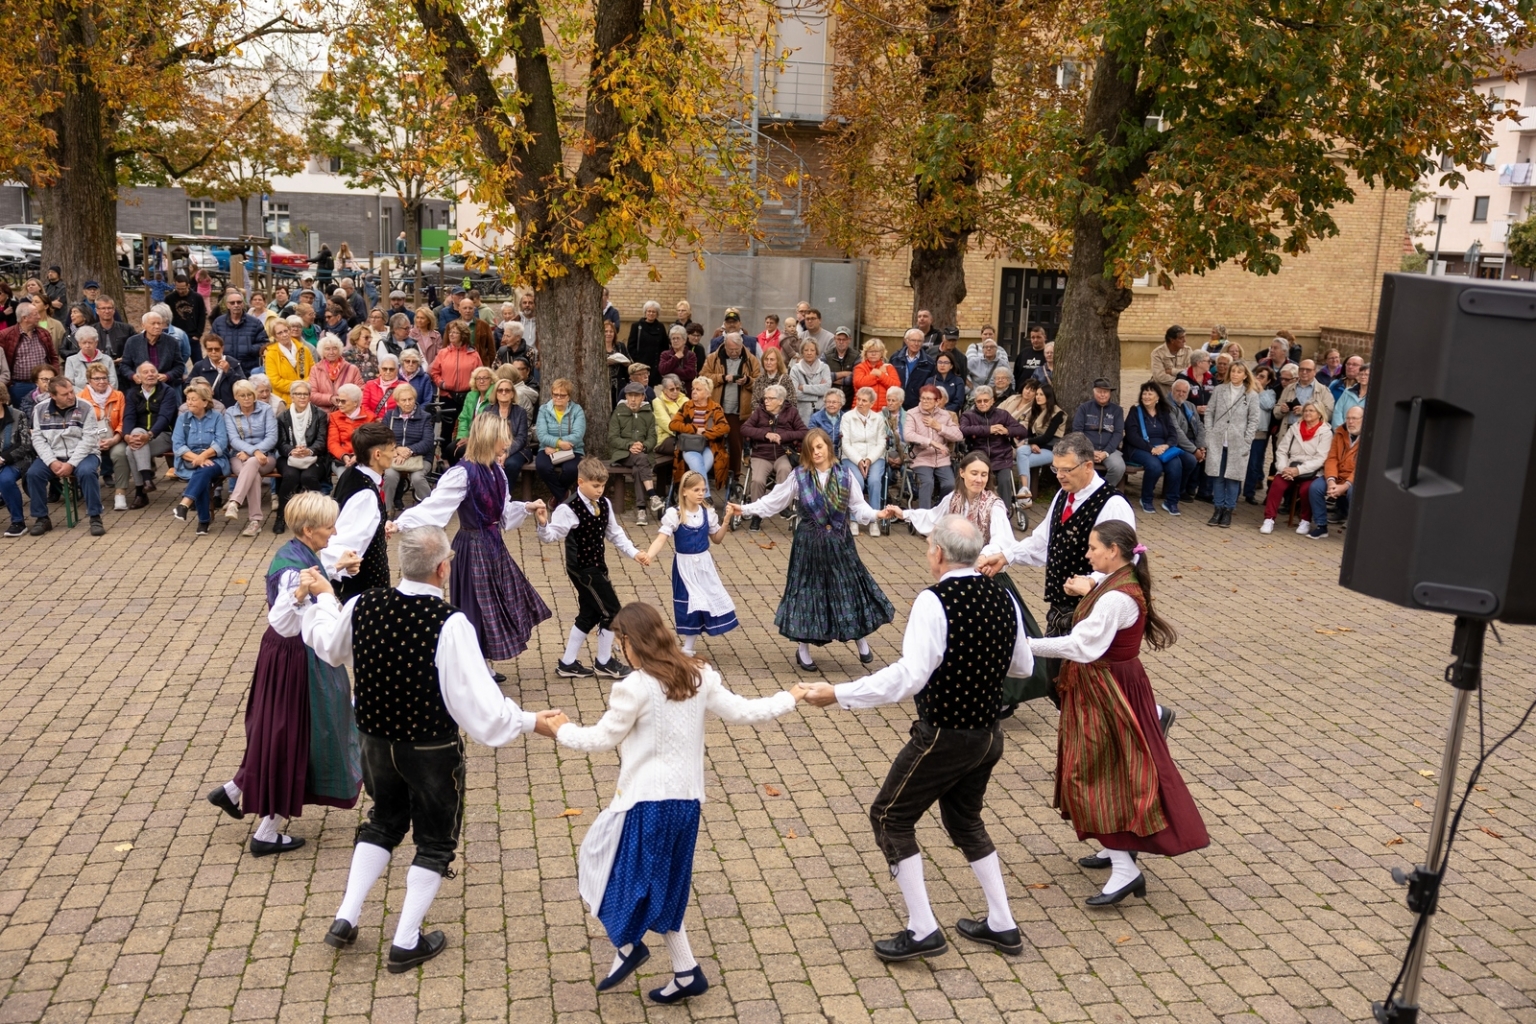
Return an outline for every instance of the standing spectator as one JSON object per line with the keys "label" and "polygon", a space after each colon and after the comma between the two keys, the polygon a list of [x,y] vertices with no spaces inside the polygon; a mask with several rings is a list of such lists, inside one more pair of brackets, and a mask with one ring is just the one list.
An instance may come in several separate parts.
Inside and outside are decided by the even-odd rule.
{"label": "standing spectator", "polygon": [[[900,386],[908,397],[907,408],[915,407],[916,403],[911,397],[912,392],[902,384],[900,373],[895,366],[885,360],[885,344],[879,339],[871,338],[863,346],[863,359],[853,368],[852,383],[854,389],[870,387],[876,396],[873,408],[877,411],[884,411],[888,389]],[[837,354],[835,345],[831,355],[835,358]],[[848,389],[844,389],[845,396],[853,392]]]}
{"label": "standing spectator", "polygon": [[[644,303],[642,318],[632,323],[627,343],[627,349],[632,360],[653,367],[650,385],[658,384],[661,374],[659,368],[661,355],[669,346],[669,336],[668,327],[660,321],[660,304],[652,299]],[[686,324],[682,324],[683,330],[686,338]]]}
{"label": "standing spectator", "polygon": [[576,480],[577,468],[583,457],[586,426],[584,409],[572,400],[575,389],[569,380],[559,377],[551,383],[551,400],[540,407],[534,428],[539,450],[535,458],[536,473],[552,493],[555,507],[563,504]]}
{"label": "standing spectator", "polygon": [[1344,390],[1353,387],[1357,381],[1360,369],[1364,366],[1364,358],[1358,355],[1352,355],[1344,362],[1340,375],[1329,383],[1329,390],[1336,403]]}
{"label": "standing spectator", "polygon": [[347,318],[348,308],[342,304],[333,300],[324,306],[323,323],[320,329],[320,337],[332,336],[345,345],[351,326]]}
{"label": "standing spectator", "polygon": [[116,302],[109,296],[102,296],[97,300],[96,307],[98,321],[96,325],[100,348],[115,361],[120,357],[127,339],[134,333],[130,325],[118,318]]}
{"label": "standing spectator", "polygon": [[1172,325],[1165,332],[1165,343],[1153,351],[1151,358],[1151,380],[1164,389],[1170,387],[1175,376],[1189,366],[1191,355],[1186,343],[1186,332],[1180,325]]}
{"label": "standing spectator", "polygon": [[218,335],[211,332],[200,342],[204,357],[193,364],[192,377],[201,377],[208,382],[215,401],[227,409],[235,405],[234,388],[235,382],[247,380],[241,362],[225,354],[225,341]]}
{"label": "standing spectator", "polygon": [[202,302],[208,316],[212,317],[215,306],[212,295],[213,287],[213,279],[206,269],[199,268],[195,274],[195,290]]}
{"label": "standing spectator", "polygon": [[1036,368],[1030,378],[1039,383],[1052,383],[1054,368],[1054,356],[1055,346],[1054,342],[1048,342],[1044,349],[1044,355],[1045,365]]}
{"label": "standing spectator", "polygon": [[289,407],[277,417],[278,434],[277,457],[279,474],[278,505],[273,528],[273,533],[282,534],[286,529],[284,508],[293,495],[300,491],[318,491],[329,480],[329,458],[326,444],[329,417],[312,406],[309,382],[301,380],[291,386]]}
{"label": "standing spectator", "polygon": [[[1280,467],[1272,480],[1267,495],[1260,533],[1271,534],[1285,495],[1292,486],[1302,489],[1297,498],[1299,507],[1306,508],[1307,490],[1317,483],[1317,475],[1323,469],[1331,446],[1332,432],[1325,419],[1321,406],[1314,400],[1302,407],[1300,418],[1284,432],[1277,450],[1277,463]],[[1302,519],[1296,532],[1308,534],[1312,527],[1310,520]]]}
{"label": "standing spectator", "polygon": [[1332,522],[1340,524],[1346,521],[1352,492],[1358,453],[1359,440],[1364,414],[1363,406],[1355,406],[1348,410],[1343,419],[1343,429],[1333,432],[1323,471],[1323,486],[1314,480],[1311,489],[1312,528],[1308,534],[1311,539],[1318,540],[1327,538],[1329,519],[1326,504],[1329,499],[1335,500],[1335,512]]}
{"label": "standing spectator", "polygon": [[951,444],[962,440],[963,435],[954,416],[942,407],[944,395],[941,389],[928,385],[923,389],[917,408],[906,413],[905,435],[911,458],[911,468],[918,481],[917,506],[925,509],[934,507],[935,498],[941,498],[955,487],[955,479],[951,459]]}
{"label": "standing spectator", "polygon": [[782,348],[784,336],[780,328],[780,319],[777,314],[769,313],[764,316],[764,331],[756,337],[759,352],[763,352],[770,348]]}
{"label": "standing spectator", "polygon": [[687,346],[687,331],[683,326],[674,324],[668,330],[669,347],[660,354],[658,368],[662,376],[671,375],[677,376],[685,389],[691,389],[692,382],[699,372],[699,364],[694,353]]}
{"label": "standing spectator", "polygon": [[1271,342],[1266,355],[1257,361],[1257,365],[1269,368],[1272,374],[1278,375],[1281,369],[1290,361],[1289,354],[1289,344],[1287,338],[1277,335]]}
{"label": "standing spectator", "polygon": [[[460,324],[471,333],[471,346],[479,356],[483,366],[489,368],[494,365],[497,349],[491,326],[477,316],[474,300],[466,296],[459,300]],[[531,318],[522,321],[524,329],[523,340],[531,348],[533,344]]]}
{"label": "standing spectator", "polygon": [[531,350],[537,351],[537,326],[535,312],[535,295],[532,291],[522,292],[519,301],[520,308],[519,319],[523,327],[523,333],[524,341]]}
{"label": "standing spectator", "polygon": [[1165,477],[1163,508],[1169,515],[1180,516],[1179,501],[1185,472],[1193,469],[1194,455],[1178,447],[1179,433],[1173,419],[1173,414],[1161,389],[1153,380],[1141,385],[1137,407],[1127,415],[1125,434],[1125,458],[1142,467],[1141,509],[1146,514],[1154,514],[1154,491],[1158,480]]}
{"label": "standing spectator", "polygon": [[441,345],[442,336],[436,325],[437,321],[431,309],[427,306],[417,307],[414,316],[414,325],[408,334],[413,346],[420,352],[424,365],[430,367]]}
{"label": "standing spectator", "polygon": [[314,261],[318,276],[318,284],[321,290],[328,294],[334,277],[335,257],[327,244],[322,243],[319,253]]}
{"label": "standing spectator", "polygon": [[[404,511],[403,501],[399,495],[401,480],[408,479],[417,504],[426,500],[432,493],[426,470],[431,466],[435,442],[433,424],[429,415],[418,405],[416,392],[409,383],[402,383],[393,391],[393,402],[381,421],[390,428],[395,440],[395,450],[391,465],[384,474],[385,492],[392,502],[395,512]],[[518,478],[510,465],[511,460],[519,454],[515,448],[508,458],[507,474],[510,483]]]}
{"label": "standing spectator", "polygon": [[272,323],[286,314],[281,314],[278,310],[267,304],[264,294],[260,291],[252,291],[250,297],[249,316],[261,325],[267,336],[263,343],[270,340],[270,331]]}
{"label": "standing spectator", "polygon": [[307,382],[315,363],[315,357],[308,347],[300,341],[293,327],[285,320],[277,320],[272,323],[271,340],[264,353],[264,368],[274,393],[282,400],[288,401],[291,387],[298,382]]}
{"label": "standing spectator", "polygon": [[359,369],[343,358],[342,342],[333,336],[322,337],[319,347],[320,360],[313,366],[308,378],[312,403],[326,415],[337,408],[335,397],[341,386],[352,385],[358,387],[360,400],[362,379]]}
{"label": "standing spectator", "polygon": [[112,389],[117,389],[117,378],[116,367],[106,353],[100,350],[98,329],[87,326],[79,329],[75,337],[78,347],[76,352],[65,359],[64,373],[78,389],[86,387],[89,368],[94,365],[101,365],[105,370]]}
{"label": "standing spectator", "polygon": [[128,449],[123,440],[123,423],[125,400],[123,393],[113,387],[108,377],[109,366],[101,363],[92,363],[88,370],[87,385],[80,390],[78,397],[92,408],[102,426],[98,454],[104,482],[110,482],[114,489],[114,511],[128,510],[126,491],[134,483],[134,477],[128,458]]}
{"label": "standing spectator", "polygon": [[1201,350],[1215,357],[1223,352],[1228,342],[1228,330],[1226,326],[1221,324],[1211,326],[1208,342],[1202,346]]}
{"label": "standing spectator", "polygon": [[[1245,364],[1236,361],[1231,365],[1227,382],[1216,387],[1204,411],[1206,452],[1204,470],[1213,485],[1214,512],[1207,525],[1229,528],[1239,489],[1250,474],[1250,460],[1263,461],[1263,447],[1255,455],[1254,444],[1267,445],[1267,433],[1263,432],[1269,418],[1263,405],[1260,386]],[[1254,441],[1257,434],[1264,441]]]}
{"label": "standing spectator", "polygon": [[338,388],[334,396],[334,409],[328,416],[326,447],[332,458],[333,465],[339,468],[352,467],[357,463],[352,442],[352,436],[360,426],[374,421],[361,404],[361,389],[356,383],[347,383]]}
{"label": "standing spectator", "polygon": [[37,303],[23,302],[16,308],[17,324],[0,332],[0,348],[10,369],[9,391],[12,404],[19,404],[32,390],[38,367],[47,366],[57,374],[62,373],[62,366],[51,336],[39,326],[42,314]]}
{"label": "standing spectator", "polygon": [[102,442],[108,431],[90,405],[79,401],[68,378],[58,374],[49,383],[49,398],[37,404],[32,414],[31,441],[35,455],[25,475],[34,519],[30,534],[37,537],[53,529],[47,508],[48,492],[54,481],[74,477],[78,482],[85,500],[92,536],[104,536],[99,476]]}
{"label": "standing spectator", "polygon": [[1359,408],[1363,410],[1366,402],[1370,370],[1369,366],[1362,366],[1358,371],[1356,381],[1350,386],[1341,389],[1331,416],[1331,426],[1335,429],[1342,425],[1348,412],[1352,409]]}
{"label": "standing spectator", "polygon": [[[923,349],[923,332],[918,328],[912,328],[905,333],[903,346],[890,360],[898,376],[898,382],[907,396],[906,402],[909,409],[917,406],[921,388],[930,382],[936,371],[932,360]],[[855,386],[865,386],[856,374]],[[868,349],[866,344],[866,359]]]}
{"label": "standing spectator", "polygon": [[[1306,404],[1317,402],[1325,423],[1331,420],[1335,400],[1328,389],[1316,380],[1316,369],[1314,360],[1306,359],[1297,364],[1295,381],[1287,380],[1278,400],[1273,415],[1280,425],[1282,431],[1297,423],[1300,411]],[[1286,374],[1282,371],[1283,380]]]}
{"label": "standing spectator", "polygon": [[208,320],[208,309],[203,299],[191,290],[188,280],[184,274],[178,274],[172,292],[167,295],[166,300],[171,310],[171,316],[169,324],[184,332],[189,339],[202,337],[206,332]]}
{"label": "standing spectator", "polygon": [[1319,383],[1326,387],[1331,388],[1333,382],[1343,377],[1343,367],[1344,363],[1340,351],[1336,348],[1331,348],[1326,351],[1323,364],[1317,368],[1316,378]]}
{"label": "standing spectator", "polygon": [[767,387],[776,385],[784,388],[790,405],[797,404],[797,391],[789,366],[782,349],[776,348],[762,354],[761,361],[761,372],[753,386],[754,405],[761,403],[763,395]]}
{"label": "standing spectator", "polygon": [[72,304],[66,313],[65,333],[57,348],[60,357],[66,358],[79,350],[76,334],[79,330],[90,329],[95,319],[94,311],[88,304],[81,302]]}
{"label": "standing spectator", "polygon": [[792,364],[790,371],[795,390],[797,410],[802,422],[807,422],[811,416],[823,406],[825,396],[832,387],[832,373],[829,366],[821,359],[819,346],[812,340],[808,339],[799,346],[800,357]]}
{"label": "standing spectator", "polygon": [[378,377],[378,363],[369,327],[365,324],[359,324],[350,330],[346,347],[343,352],[344,359],[358,369],[363,384]]}
{"label": "standing spectator", "polygon": [[237,478],[224,509],[226,519],[237,519],[240,505],[245,504],[248,510],[248,523],[241,533],[242,537],[256,537],[260,532],[263,515],[263,478],[275,473],[278,438],[277,419],[270,405],[259,401],[254,386],[246,379],[234,384],[234,404],[226,409],[224,415],[232,471]]}
{"label": "standing spectator", "polygon": [[463,289],[456,286],[449,286],[443,304],[434,311],[436,329],[445,337],[447,325],[460,319],[458,300],[463,294]]}
{"label": "standing spectator", "polygon": [[1016,446],[1024,442],[1028,430],[1006,412],[996,407],[991,386],[983,385],[976,389],[974,396],[974,407],[959,417],[960,432],[969,442],[969,450],[982,452],[987,455],[997,493],[1007,507],[1012,508],[1015,497],[1013,479]]}
{"label": "standing spectator", "polygon": [[663,502],[656,493],[652,465],[656,442],[656,426],[651,406],[645,401],[645,386],[641,384],[627,384],[624,390],[624,401],[614,409],[609,421],[609,461],[614,465],[630,468],[636,512],[636,525],[647,525],[647,502],[653,514],[660,514]]}
{"label": "standing spectator", "polygon": [[755,335],[746,334],[743,329],[740,312],[736,307],[728,307],[725,311],[722,326],[716,331],[709,344],[708,351],[713,352],[719,348],[727,334],[734,333],[741,334],[744,348],[755,356],[760,356]]}
{"label": "standing spectator", "polygon": [[1113,385],[1107,378],[1099,377],[1093,382],[1092,399],[1083,403],[1073,413],[1072,432],[1085,434],[1094,447],[1093,461],[1096,469],[1101,472],[1107,485],[1116,488],[1125,475],[1125,463],[1120,451],[1125,433],[1124,415],[1119,406],[1112,403]]}
{"label": "standing spectator", "polygon": [[1031,376],[1039,369],[1046,366],[1045,354],[1048,342],[1046,329],[1038,323],[1029,327],[1027,335],[1028,344],[1014,362],[1013,368],[1016,382],[1021,385],[1023,381]]}
{"label": "standing spectator", "polygon": [[[618,339],[618,327],[608,319],[603,319],[604,348],[608,371],[611,408],[617,408],[622,402],[623,389],[627,386],[634,364],[623,344]],[[649,367],[646,367],[646,378],[640,382],[643,388],[647,388],[649,377]],[[498,361],[502,351],[498,350]]]}
{"label": "standing spectator", "polygon": [[696,323],[687,327],[688,349],[694,353],[698,365],[702,367],[708,356],[704,342],[704,331],[701,325]]}
{"label": "standing spectator", "polygon": [[532,363],[536,356],[525,341],[523,324],[516,318],[515,309],[507,302],[504,307],[512,317],[501,323],[497,332],[493,332],[499,345],[495,356],[497,366],[505,364],[517,358],[522,358]]}
{"label": "standing spectator", "polygon": [[957,327],[945,327],[941,333],[941,340],[937,351],[929,354],[937,366],[939,354],[946,354],[950,356],[952,370],[960,379],[963,385],[966,380],[969,372],[967,359],[964,353],[958,346],[959,331]]}
{"label": "standing spectator", "polygon": [[968,383],[971,388],[981,385],[992,385],[997,369],[1012,369],[1006,353],[1001,350],[997,342],[994,326],[988,325],[982,328],[980,342],[969,347],[966,354]]}
{"label": "standing spectator", "polygon": [[49,267],[46,273],[46,280],[44,286],[44,291],[47,301],[47,307],[50,317],[62,316],[68,301],[68,289],[62,280],[60,267],[55,265]]}
{"label": "standing spectator", "polygon": [[197,536],[207,535],[211,521],[211,492],[213,487],[229,473],[227,425],[223,416],[213,411],[211,391],[206,384],[191,382],[185,389],[186,410],[179,414],[173,433],[174,471],[177,477],[187,482],[183,497],[171,508],[175,518],[185,523],[188,510],[195,507],[197,515]]}
{"label": "standing spectator", "polygon": [[1216,382],[1211,370],[1212,357],[1207,353],[1198,350],[1190,354],[1190,364],[1174,377],[1175,381],[1184,380],[1188,386],[1188,401],[1198,410],[1202,410],[1208,402],[1212,386]]}
{"label": "standing spectator", "polygon": [[1253,435],[1242,489],[1245,502],[1250,505],[1257,504],[1255,496],[1259,482],[1267,475],[1269,445],[1275,426],[1272,414],[1278,395],[1272,372],[1268,366],[1255,366],[1252,372],[1260,407],[1263,412],[1262,423]]}
{"label": "standing spectator", "polygon": [[728,436],[729,478],[734,480],[740,472],[741,444],[740,425],[750,415],[753,404],[753,387],[761,372],[761,367],[756,357],[746,350],[741,333],[733,332],[726,335],[720,348],[708,356],[701,370],[701,375],[709,378],[713,385],[712,392],[723,412],[730,428]]}
{"label": "standing spectator", "polygon": [[244,297],[238,289],[231,288],[225,292],[225,304],[227,312],[214,319],[211,328],[212,333],[223,339],[226,354],[242,367],[253,367],[261,364],[261,357],[268,340],[265,324],[257,317],[246,314]]}
{"label": "standing spectator", "polygon": [[[822,359],[827,365],[832,375],[832,387],[842,391],[845,403],[851,400],[854,387],[853,379],[858,365],[863,357],[863,353],[851,345],[851,334],[844,328],[834,334],[833,344],[824,348],[818,345]],[[889,384],[874,385],[881,400],[879,407],[883,410],[884,389]],[[873,338],[881,349],[881,359],[884,360],[884,344]],[[891,382],[899,385],[899,380]]]}
{"label": "standing spectator", "polygon": [[931,312],[926,309],[922,309],[917,312],[915,326],[922,336],[922,344],[929,352],[936,352],[943,334],[935,324]]}
{"label": "standing spectator", "polygon": [[[947,399],[944,407],[959,416],[966,402],[966,381],[956,369],[953,359],[954,353],[941,350],[935,358],[935,373],[930,382],[946,391]],[[990,385],[984,385],[990,390]]]}
{"label": "standing spectator", "polygon": [[851,334],[846,327],[839,328],[838,332],[829,333],[822,323],[822,314],[820,310],[815,308],[808,308],[805,313],[803,322],[798,331],[798,337],[802,340],[815,340],[824,355],[833,342],[837,333],[848,334],[851,339]]}
{"label": "standing spectator", "polygon": [[609,289],[605,286],[602,291],[603,301],[602,318],[607,322],[612,324],[616,335],[619,330],[621,322],[620,311],[611,303]]}
{"label": "standing spectator", "polygon": [[[869,503],[876,508],[883,508],[886,502],[886,476],[887,464],[885,458],[889,429],[884,414],[873,409],[875,394],[872,388],[865,387],[856,391],[854,408],[841,418],[841,450],[842,462],[858,480]],[[869,523],[869,536],[876,537],[880,535],[879,521]],[[853,535],[859,534],[859,523],[849,524]]]}

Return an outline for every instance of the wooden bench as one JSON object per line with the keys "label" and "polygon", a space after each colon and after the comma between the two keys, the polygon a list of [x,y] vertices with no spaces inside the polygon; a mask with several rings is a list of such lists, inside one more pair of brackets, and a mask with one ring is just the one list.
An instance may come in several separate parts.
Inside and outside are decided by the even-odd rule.
{"label": "wooden bench", "polygon": [[[622,515],[626,510],[626,496],[632,488],[630,483],[634,472],[631,468],[608,465],[609,475],[605,494],[613,504],[616,512]],[[524,465],[520,473],[520,486],[521,500],[525,502],[534,500],[533,487],[538,478],[532,462]]]}

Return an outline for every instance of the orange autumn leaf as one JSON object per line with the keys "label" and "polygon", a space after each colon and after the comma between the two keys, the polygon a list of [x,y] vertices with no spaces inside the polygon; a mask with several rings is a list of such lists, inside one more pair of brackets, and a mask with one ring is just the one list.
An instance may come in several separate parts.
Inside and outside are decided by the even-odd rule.
{"label": "orange autumn leaf", "polygon": [[558,816],[563,817],[568,817],[579,816],[584,812],[580,809],[572,808],[567,808]]}
{"label": "orange autumn leaf", "polygon": [[1132,936],[1126,935],[1122,935],[1116,939],[1117,944],[1122,944],[1130,941]]}
{"label": "orange autumn leaf", "polygon": [[798,838],[796,831],[792,828],[790,828],[787,833],[786,836],[787,839],[793,839]]}
{"label": "orange autumn leaf", "polygon": [[766,794],[771,797],[777,797],[782,795],[781,791],[770,783],[764,786]]}
{"label": "orange autumn leaf", "polygon": [[1050,888],[1050,883],[1032,883],[1026,888],[1037,890]]}
{"label": "orange autumn leaf", "polygon": [[1384,845],[1389,846],[1393,846],[1403,844],[1404,840],[1402,837],[1398,836],[1387,841]]}
{"label": "orange autumn leaf", "polygon": [[1504,837],[1502,834],[1495,831],[1484,826],[1480,826],[1480,830],[1490,836],[1496,839],[1503,839]]}

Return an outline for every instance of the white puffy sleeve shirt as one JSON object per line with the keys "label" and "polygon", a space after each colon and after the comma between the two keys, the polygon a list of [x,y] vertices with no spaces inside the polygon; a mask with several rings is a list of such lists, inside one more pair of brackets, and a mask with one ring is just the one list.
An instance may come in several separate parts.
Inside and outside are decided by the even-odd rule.
{"label": "white puffy sleeve shirt", "polygon": [[[1027,642],[1036,656],[1085,663],[1097,661],[1104,656],[1119,631],[1135,624],[1140,613],[1134,599],[1122,592],[1118,591],[1100,596],[1086,617],[1074,626],[1068,635],[1060,637],[1033,638]],[[1104,578],[1099,574],[1094,574],[1099,579]]]}
{"label": "white puffy sleeve shirt", "polygon": [[[445,472],[428,498],[402,513],[396,520],[396,526],[401,530],[424,526],[445,527],[467,495],[468,483],[467,470],[461,465],[456,465]],[[523,523],[529,515],[523,502],[511,500],[511,487],[500,518],[501,528],[505,530],[515,529]]]}
{"label": "white puffy sleeve shirt", "polygon": [[[773,517],[789,507],[798,493],[797,474],[789,474],[786,479],[778,484],[759,500],[742,506],[742,514],[748,516]],[[856,474],[850,473],[848,493],[849,517],[859,524],[873,523],[878,518],[877,511],[869,506],[863,495],[860,480]],[[821,483],[825,486],[828,470],[817,471]]]}

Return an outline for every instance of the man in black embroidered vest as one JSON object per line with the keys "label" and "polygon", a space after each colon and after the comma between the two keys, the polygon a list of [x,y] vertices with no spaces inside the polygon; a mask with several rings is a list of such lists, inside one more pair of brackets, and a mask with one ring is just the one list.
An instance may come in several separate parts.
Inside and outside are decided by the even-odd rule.
{"label": "man in black embroidered vest", "polygon": [[1043,520],[1030,535],[1017,542],[1002,541],[980,560],[978,568],[989,576],[1012,564],[1045,566],[1045,598],[1048,605],[1046,634],[1050,636],[1068,635],[1079,597],[1065,593],[1063,586],[1070,577],[1092,573],[1087,558],[1088,539],[1093,527],[1106,520],[1121,520],[1135,528],[1135,517],[1128,500],[1106,485],[1094,470],[1092,442],[1082,433],[1074,432],[1066,435],[1054,445],[1053,468],[1061,487]]}
{"label": "man in black embroidered vest", "polygon": [[[322,563],[335,583],[338,596],[343,601],[371,588],[389,587],[390,581],[385,525],[386,507],[383,491],[383,473],[391,466],[395,448],[395,439],[390,427],[380,423],[367,423],[358,427],[351,437],[356,462],[342,471],[331,495],[340,507],[334,535],[320,554]],[[349,552],[361,552],[361,566],[354,574],[336,564]]]}
{"label": "man in black embroidered vest", "polygon": [[983,544],[979,530],[962,516],[948,515],[937,523],[929,537],[928,564],[937,584],[919,593],[909,613],[900,660],[875,674],[834,687],[822,682],[808,687],[806,701],[819,706],[873,707],[915,698],[918,718],[871,808],[870,817],[876,838],[907,903],[908,928],[894,937],[874,943],[875,956],[890,962],[943,954],[948,944],[928,901],[915,826],[931,806],[938,802],[942,824],[972,867],[986,896],[988,912],[984,920],[960,919],[955,926],[963,936],[1014,955],[1023,950],[1023,940],[1011,912],[997,854],[981,817],[989,777],[1003,750],[1004,739],[999,717],[1003,710],[1002,683],[1006,675],[1029,677],[1033,664],[1020,606],[1005,588],[974,569]]}
{"label": "man in black embroidered vest", "polygon": [[422,935],[420,925],[453,860],[462,824],[465,788],[464,730],[475,741],[496,748],[532,730],[553,737],[557,712],[526,713],[495,687],[471,623],[442,598],[452,554],[447,534],[437,527],[420,527],[399,533],[399,552],[403,579],[397,588],[372,588],[340,605],[327,579],[316,570],[304,570],[299,588],[321,596],[304,610],[304,641],[327,664],[353,666],[356,715],[362,750],[364,786],[373,802],[366,821],[359,827],[345,895],[325,941],[338,949],[353,943],[366,894],[389,866],[392,851],[411,830],[416,850],[386,967],[398,974],[439,954],[447,943],[441,930]]}
{"label": "man in black embroidered vest", "polygon": [[[622,554],[649,566],[649,556],[638,550],[620,524],[604,492],[609,474],[607,466],[601,459],[589,456],[579,462],[576,493],[550,513],[545,509],[537,510],[539,540],[545,543],[565,542],[566,572],[578,594],[578,612],[562,659],[556,667],[559,677],[590,677],[595,674],[618,679],[632,671],[613,654],[614,634],[609,626],[621,606],[608,573],[604,543],[610,540]],[[592,629],[599,629],[595,670],[579,662],[580,653]]]}

